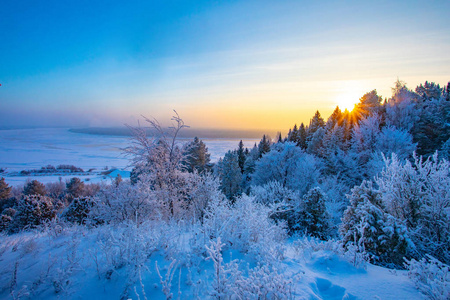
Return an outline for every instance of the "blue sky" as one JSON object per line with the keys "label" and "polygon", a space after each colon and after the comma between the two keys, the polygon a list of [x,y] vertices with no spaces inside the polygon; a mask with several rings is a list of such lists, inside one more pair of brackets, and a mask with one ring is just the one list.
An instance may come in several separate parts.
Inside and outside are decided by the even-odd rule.
{"label": "blue sky", "polygon": [[295,123],[307,122],[317,108],[326,118],[337,105],[354,102],[366,92],[375,89],[384,97],[390,97],[390,89],[398,76],[412,88],[426,80],[446,84],[450,79],[450,17],[450,1],[119,1],[18,1],[2,1],[0,14],[0,126],[110,126],[136,122],[140,115],[152,116],[164,121],[170,118],[172,109],[176,109],[189,125],[199,128],[286,129]]}

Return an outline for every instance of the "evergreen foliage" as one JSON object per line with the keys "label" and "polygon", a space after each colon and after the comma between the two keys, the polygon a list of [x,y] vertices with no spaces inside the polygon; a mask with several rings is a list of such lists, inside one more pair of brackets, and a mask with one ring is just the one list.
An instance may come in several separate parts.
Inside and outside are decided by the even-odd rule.
{"label": "evergreen foliage", "polygon": [[95,201],[90,197],[80,197],[74,199],[61,215],[62,219],[72,223],[81,224],[86,224],[89,218],[92,208],[95,204]]}
{"label": "evergreen foliage", "polygon": [[298,229],[305,230],[307,234],[324,240],[330,236],[330,217],[327,211],[326,206],[326,196],[318,186],[309,190],[308,193],[303,196],[303,201],[302,205],[303,209],[297,214],[297,224],[296,226]]}
{"label": "evergreen foliage", "polygon": [[45,185],[40,182],[36,180],[32,180],[25,185],[23,192],[24,195],[39,195],[43,196],[46,194],[46,190]]}
{"label": "evergreen foliage", "polygon": [[13,232],[17,232],[23,229],[28,228],[35,228],[40,225],[52,220],[57,216],[57,208],[53,204],[52,200],[48,197],[37,194],[27,195],[20,199],[15,209],[16,213],[9,229]]}
{"label": "evergreen foliage", "polygon": [[349,197],[350,205],[344,213],[339,231],[341,236],[343,245],[347,248],[352,246],[356,246],[358,250],[369,254],[372,261],[393,266],[401,266],[403,263],[403,257],[407,255],[409,249],[412,245],[409,239],[407,228],[397,219],[391,215],[385,212],[380,193],[374,189],[371,182],[364,181],[361,185],[353,188]]}
{"label": "evergreen foliage", "polygon": [[77,177],[73,177],[75,178],[71,178],[69,182],[66,183],[66,187],[68,196],[69,196],[69,200],[83,196],[85,188],[85,184]]}
{"label": "evergreen foliage", "polygon": [[195,137],[193,141],[185,145],[183,152],[183,156],[182,165],[185,170],[192,173],[194,170],[200,173],[206,172],[211,170],[210,155],[206,146],[198,137]]}
{"label": "evergreen foliage", "polygon": [[228,199],[233,200],[241,194],[242,190],[241,186],[242,178],[241,170],[239,166],[238,156],[235,151],[228,151],[225,155],[223,159],[218,162],[216,166],[215,173],[219,177],[221,182],[220,189],[225,195]]}
{"label": "evergreen foliage", "polygon": [[[10,197],[11,189],[13,188],[6,183],[4,177],[0,178],[0,201],[8,199]],[[0,207],[1,209],[1,204]]]}

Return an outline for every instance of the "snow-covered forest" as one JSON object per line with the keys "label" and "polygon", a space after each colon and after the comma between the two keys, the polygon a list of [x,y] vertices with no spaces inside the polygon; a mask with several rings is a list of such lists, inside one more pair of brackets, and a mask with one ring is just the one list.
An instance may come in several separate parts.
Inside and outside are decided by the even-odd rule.
{"label": "snow-covered forest", "polygon": [[125,150],[133,167],[129,181],[118,176],[113,184],[88,184],[75,177],[69,181],[43,184],[34,179],[22,187],[10,187],[2,177],[0,181],[0,298],[65,299],[320,299],[450,299],[450,82],[445,88],[428,81],[411,90],[402,81],[396,81],[390,99],[383,99],[374,90],[363,95],[352,111],[336,109],[325,121],[318,110],[308,124],[293,125],[286,137],[279,134],[274,138],[264,135],[258,144],[246,148],[242,142],[216,163],[212,163],[207,148],[199,137],[183,145],[178,140],[178,134],[187,126],[175,112],[172,128],[163,128],[155,119],[145,119],[146,125],[157,131],[158,135],[148,136],[144,127],[129,127],[133,134],[132,142]]}

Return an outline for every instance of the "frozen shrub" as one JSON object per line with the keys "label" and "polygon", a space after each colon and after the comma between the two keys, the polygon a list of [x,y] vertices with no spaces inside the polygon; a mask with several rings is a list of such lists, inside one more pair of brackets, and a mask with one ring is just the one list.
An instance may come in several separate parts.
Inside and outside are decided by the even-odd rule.
{"label": "frozen shrub", "polygon": [[442,263],[431,256],[427,256],[419,261],[413,259],[405,263],[408,270],[408,274],[415,284],[418,289],[431,299],[439,300],[444,299],[450,299],[450,267],[447,265]]}
{"label": "frozen shrub", "polygon": [[116,224],[130,220],[140,223],[151,217],[155,210],[155,205],[150,193],[146,194],[139,189],[139,185],[132,185],[129,183],[124,182],[117,186],[113,185],[103,188],[94,199],[95,203],[91,211],[91,217],[102,222]]}
{"label": "frozen shrub", "polygon": [[245,195],[236,199],[236,203],[232,206],[224,199],[219,199],[211,202],[206,211],[204,223],[202,228],[206,236],[212,239],[220,238],[227,247],[238,249],[245,253],[250,253],[262,260],[269,262],[275,259],[279,259],[283,254],[283,250],[280,244],[285,241],[286,233],[284,223],[276,223],[269,217],[271,209],[261,204],[255,202],[254,198]]}
{"label": "frozen shrub", "polygon": [[57,211],[54,206],[51,199],[45,196],[37,195],[33,195],[31,196],[26,196],[19,200],[16,209],[16,214],[11,225],[11,231],[16,232],[22,229],[27,228],[34,228],[46,222],[51,220],[56,217]]}
{"label": "frozen shrub", "polygon": [[240,260],[233,260],[225,264],[222,255],[222,249],[224,245],[219,238],[215,241],[210,241],[210,247],[206,246],[208,254],[206,259],[212,261],[214,265],[214,274],[210,296],[217,299],[289,299],[293,298],[293,293],[295,277],[291,278],[284,274],[279,274],[276,268],[272,266],[260,266],[259,264],[254,268],[247,270],[247,275],[239,269]]}
{"label": "frozen shrub", "polygon": [[0,232],[5,231],[9,226],[12,220],[12,217],[4,214],[1,214],[0,217]]}
{"label": "frozen shrub", "polygon": [[62,214],[61,217],[62,219],[72,223],[82,224],[86,224],[92,208],[95,204],[94,200],[90,197],[78,197],[80,198],[75,198]]}
{"label": "frozen shrub", "polygon": [[426,160],[414,155],[414,163],[400,161],[394,153],[390,159],[385,159],[386,167],[376,180],[387,212],[405,222],[412,234],[412,238],[419,252],[429,254],[446,263],[450,263],[450,229],[449,225],[450,215],[450,163],[444,159],[438,160],[437,153]]}

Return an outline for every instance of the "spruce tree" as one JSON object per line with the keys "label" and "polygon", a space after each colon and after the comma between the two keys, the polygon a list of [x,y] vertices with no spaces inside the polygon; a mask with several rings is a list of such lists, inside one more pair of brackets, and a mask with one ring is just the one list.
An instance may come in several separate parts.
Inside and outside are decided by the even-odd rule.
{"label": "spruce tree", "polygon": [[290,129],[287,140],[290,142],[297,143],[299,138],[298,136],[299,132],[298,131],[297,125],[296,123],[291,131]]}
{"label": "spruce tree", "polygon": [[242,175],[239,167],[238,158],[236,151],[228,151],[225,155],[223,159],[219,160],[215,168],[215,173],[219,176],[221,183],[220,188],[225,195],[228,199],[233,200],[239,195],[240,195],[242,190],[241,187]]}
{"label": "spruce tree", "polygon": [[239,167],[241,171],[241,173],[244,173],[244,169],[246,158],[243,141],[241,139],[238,146],[237,154],[238,156],[238,161]]}
{"label": "spruce tree", "polygon": [[307,234],[317,237],[321,239],[325,239],[329,236],[330,232],[330,216],[327,211],[325,206],[326,200],[325,195],[319,187],[316,187],[309,190],[307,194],[303,198],[303,210],[299,213],[298,218],[298,222],[299,228],[306,230]]}
{"label": "spruce tree", "polygon": [[307,145],[306,142],[307,134],[306,129],[304,123],[301,123],[301,124],[298,131],[298,139],[297,146],[298,146],[303,149],[306,149]]}
{"label": "spruce tree", "polygon": [[269,136],[263,135],[263,137],[260,142],[258,146],[259,153],[259,157],[262,157],[263,154],[270,152],[271,140]]}

